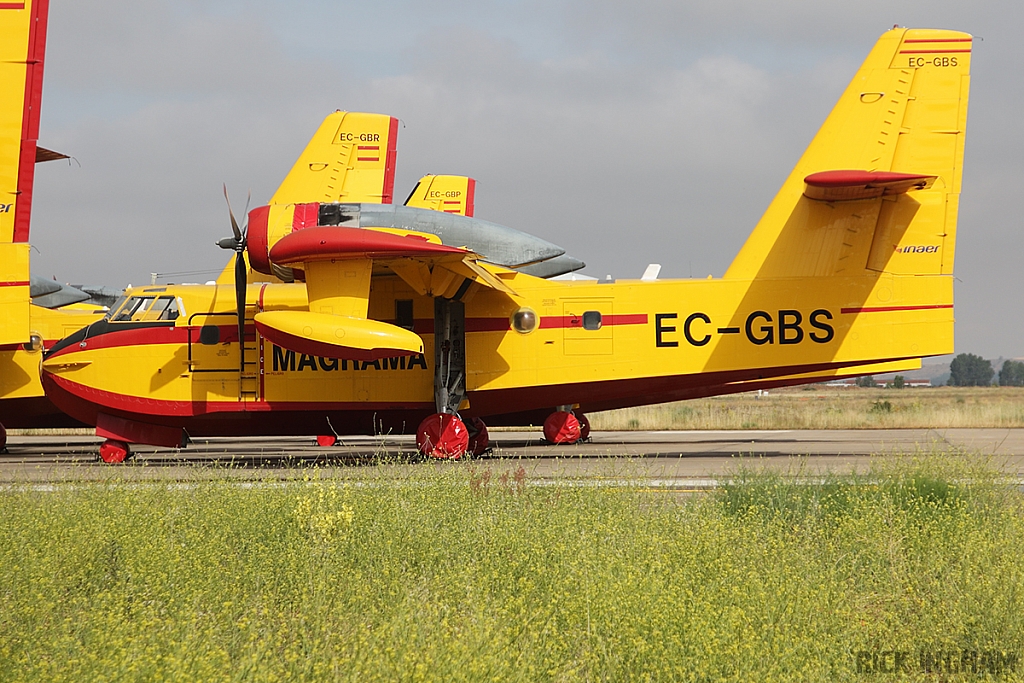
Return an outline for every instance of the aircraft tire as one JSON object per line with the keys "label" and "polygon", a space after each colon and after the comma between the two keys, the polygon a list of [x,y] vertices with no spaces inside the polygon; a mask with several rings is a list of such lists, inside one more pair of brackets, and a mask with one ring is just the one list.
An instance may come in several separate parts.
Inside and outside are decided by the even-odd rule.
{"label": "aircraft tire", "polygon": [[489,449],[489,434],[485,423],[478,417],[470,418],[467,428],[470,433],[468,445],[468,452],[475,456],[483,455]]}
{"label": "aircraft tire", "polygon": [[100,457],[103,462],[113,464],[117,464],[122,463],[131,456],[131,451],[129,445],[122,441],[112,439],[108,439],[100,445],[99,453]]}
{"label": "aircraft tire", "polygon": [[544,438],[551,444],[560,445],[577,443],[581,438],[581,428],[579,419],[571,412],[563,411],[555,411],[546,418],[543,427]]}
{"label": "aircraft tire", "polygon": [[318,435],[316,438],[316,444],[321,447],[325,448],[332,447],[337,444],[338,438],[334,435]]}
{"label": "aircraft tire", "polygon": [[448,459],[459,460],[468,451],[469,443],[469,435],[465,424],[457,415],[445,413],[436,413],[429,416],[422,421],[417,429],[416,436],[417,449],[423,455],[438,459]]}

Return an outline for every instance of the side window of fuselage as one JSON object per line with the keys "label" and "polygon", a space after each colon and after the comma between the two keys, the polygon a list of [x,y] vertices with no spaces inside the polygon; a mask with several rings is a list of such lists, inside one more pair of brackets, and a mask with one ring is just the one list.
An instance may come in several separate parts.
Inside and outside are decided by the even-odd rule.
{"label": "side window of fuselage", "polygon": [[165,320],[172,321],[177,320],[180,314],[178,301],[177,297],[168,297],[170,300],[168,305],[161,314],[160,320]]}

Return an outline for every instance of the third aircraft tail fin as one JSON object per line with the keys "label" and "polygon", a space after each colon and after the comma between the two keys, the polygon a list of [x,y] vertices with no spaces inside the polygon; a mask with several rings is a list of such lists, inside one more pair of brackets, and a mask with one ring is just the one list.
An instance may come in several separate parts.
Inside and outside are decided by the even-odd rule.
{"label": "third aircraft tail fin", "polygon": [[475,190],[476,180],[465,176],[443,175],[427,175],[420,179],[406,201],[404,205],[472,217],[474,213]]}

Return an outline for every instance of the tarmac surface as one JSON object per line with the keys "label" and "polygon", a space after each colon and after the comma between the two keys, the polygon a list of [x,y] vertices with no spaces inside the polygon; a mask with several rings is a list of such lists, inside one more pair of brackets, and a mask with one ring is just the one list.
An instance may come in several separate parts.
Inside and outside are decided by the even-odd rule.
{"label": "tarmac surface", "polygon": [[680,489],[706,489],[743,468],[768,468],[792,476],[816,477],[829,473],[865,472],[878,457],[949,455],[987,461],[1010,477],[1024,481],[1024,429],[952,429],[944,430],[826,430],[595,432],[587,443],[556,447],[543,442],[540,432],[491,431],[492,452],[468,462],[424,461],[416,455],[412,436],[346,437],[333,447],[318,447],[311,437],[199,438],[183,450],[135,446],[133,460],[117,466],[98,462],[99,439],[91,436],[9,436],[7,453],[0,456],[0,483],[172,479],[176,480],[219,479],[259,480],[303,478],[314,465],[322,477],[354,478],[379,475],[400,477],[423,467],[485,467],[498,471],[524,470],[529,482],[575,481],[605,483],[642,478],[654,485]]}

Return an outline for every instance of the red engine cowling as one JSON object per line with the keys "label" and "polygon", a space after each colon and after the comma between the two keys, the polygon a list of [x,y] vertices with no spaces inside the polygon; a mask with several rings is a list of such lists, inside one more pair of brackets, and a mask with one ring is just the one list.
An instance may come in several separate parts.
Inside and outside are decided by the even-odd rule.
{"label": "red engine cowling", "polygon": [[270,259],[270,250],[280,239],[297,230],[309,227],[317,227],[320,203],[312,203],[262,206],[254,209],[248,213],[247,247],[250,264],[253,270],[268,275],[282,276],[273,266]]}

